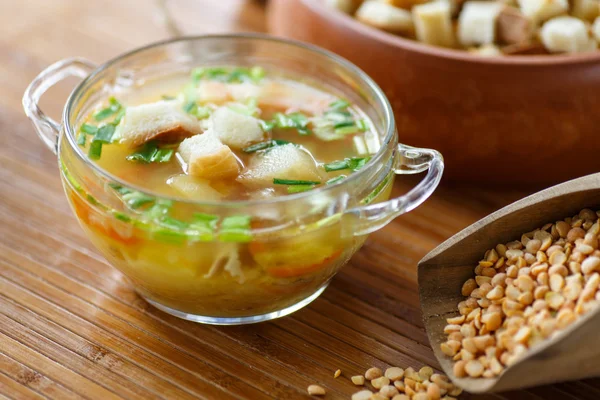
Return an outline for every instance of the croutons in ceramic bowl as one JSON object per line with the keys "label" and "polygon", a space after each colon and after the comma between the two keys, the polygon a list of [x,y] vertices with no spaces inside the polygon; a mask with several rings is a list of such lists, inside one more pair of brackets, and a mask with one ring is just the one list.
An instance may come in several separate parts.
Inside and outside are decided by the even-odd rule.
{"label": "croutons in ceramic bowl", "polygon": [[[381,90],[366,74],[344,59],[316,47],[262,35],[227,35],[184,38],[150,45],[98,66],[78,58],[63,60],[44,70],[27,89],[22,102],[41,139],[58,157],[64,189],[75,215],[90,239],[111,264],[129,278],[138,293],[155,306],[178,317],[209,324],[240,324],[264,321],[288,314],[315,300],[336,273],[362,245],[368,234],[423,203],[438,186],[444,166],[440,152],[398,144],[393,112]],[[69,76],[84,78],[68,99],[61,124],[51,119],[38,108],[38,100],[51,85]],[[151,102],[136,103],[130,96],[145,93],[151,82],[167,82],[174,75],[186,82],[180,99],[164,85]],[[395,175],[425,172],[420,183],[404,195],[389,200]],[[351,151],[353,144],[362,157],[353,157],[325,164],[318,161],[327,155],[322,149]],[[321,92],[299,84],[305,81],[318,83],[337,95],[335,102]],[[227,100],[248,89],[253,93],[243,104]],[[271,99],[281,105],[286,111],[267,115]],[[278,81],[277,74],[297,77],[297,81]],[[281,140],[277,135],[287,135],[293,142]]]}
{"label": "croutons in ceramic bowl", "polygon": [[[571,54],[518,55],[487,57],[452,48],[428,45],[400,35],[408,35],[404,31],[391,33],[369,26],[349,15],[326,5],[324,0],[271,0],[268,19],[270,33],[316,44],[339,54],[359,66],[378,83],[392,104],[401,141],[416,146],[435,147],[445,155],[447,166],[446,177],[456,181],[471,181],[492,184],[529,184],[540,185],[564,180],[598,171],[597,155],[600,150],[600,113],[600,51]],[[567,51],[575,45],[586,24],[573,18],[559,16],[540,31],[549,45]],[[474,26],[457,33],[467,40],[474,35],[489,35],[494,33],[482,25],[494,3],[484,4],[464,10]],[[396,12],[394,21],[398,28],[417,26],[420,20],[411,21]],[[563,27],[568,26],[574,43],[561,39]],[[433,13],[443,6],[434,2],[433,11],[420,6],[418,12]],[[593,31],[600,30],[599,22],[589,27]],[[495,49],[484,47],[481,51],[495,53]],[[366,0],[370,2],[391,2],[387,0]],[[448,26],[439,26],[440,30],[450,30]],[[348,7],[357,5],[346,0]]]}

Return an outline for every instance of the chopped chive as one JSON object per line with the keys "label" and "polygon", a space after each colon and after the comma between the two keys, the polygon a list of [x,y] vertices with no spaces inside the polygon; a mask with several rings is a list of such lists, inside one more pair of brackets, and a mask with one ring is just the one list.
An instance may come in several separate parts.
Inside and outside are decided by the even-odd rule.
{"label": "chopped chive", "polygon": [[197,105],[195,101],[189,101],[184,105],[183,110],[187,113],[192,114],[196,111],[197,107]]}
{"label": "chopped chive", "polygon": [[356,121],[356,124],[359,130],[364,132],[368,130],[369,130],[369,126],[366,120],[362,119]]}
{"label": "chopped chive", "polygon": [[122,199],[126,204],[126,205],[132,209],[137,209],[147,204],[153,203],[156,200],[152,197],[137,191],[131,191],[123,195],[122,194]]}
{"label": "chopped chive", "polygon": [[210,116],[211,112],[211,110],[209,107],[205,106],[197,106],[194,115],[199,119],[204,119]]}
{"label": "chopped chive", "polygon": [[152,231],[154,239],[164,242],[172,244],[179,244],[179,245],[184,243],[188,240],[188,236],[185,232],[181,232],[168,229],[155,229]]}
{"label": "chopped chive", "polygon": [[349,169],[349,159],[344,159],[346,160],[342,160],[336,161],[326,164],[323,165],[326,172],[336,171],[340,170]]}
{"label": "chopped chive", "polygon": [[273,184],[284,185],[317,185],[321,183],[320,181],[299,180],[284,179],[274,178],[273,180]]}
{"label": "chopped chive", "polygon": [[327,111],[324,115],[327,119],[335,123],[345,122],[348,121],[352,121],[352,115],[350,112],[344,111]]}
{"label": "chopped chive", "polygon": [[350,105],[351,104],[347,101],[342,99],[339,99],[329,104],[330,109],[335,110],[343,110],[347,109]]}
{"label": "chopped chive", "polygon": [[367,157],[363,158],[352,158],[350,159],[348,164],[350,169],[354,171],[357,171],[363,167],[370,159],[370,157]]}
{"label": "chopped chive", "polygon": [[246,242],[252,239],[250,222],[251,224],[251,216],[243,215],[236,216],[232,216],[224,218],[221,224],[221,229],[219,237],[222,241],[231,242]]}
{"label": "chopped chive", "polygon": [[249,74],[253,81],[259,81],[265,77],[266,74],[265,69],[259,66],[255,66],[250,69],[250,73]]}
{"label": "chopped chive", "polygon": [[115,126],[111,124],[107,124],[100,127],[95,135],[93,140],[94,142],[111,143],[115,130]]}
{"label": "chopped chive", "polygon": [[102,151],[102,144],[104,144],[100,141],[95,141],[93,140],[90,145],[88,152],[88,157],[91,159],[96,160],[100,159]]}
{"label": "chopped chive", "polygon": [[152,161],[155,161],[160,163],[164,163],[170,161],[174,153],[174,149],[170,148],[162,148],[164,149],[159,149],[155,154]]}
{"label": "chopped chive", "polygon": [[252,235],[250,231],[240,230],[228,230],[224,231],[221,231],[219,235],[219,239],[224,242],[250,242],[252,239]]}
{"label": "chopped chive", "polygon": [[123,108],[121,104],[114,97],[110,97],[109,100],[109,106],[101,110],[93,116],[96,121],[101,121],[115,114],[120,111]]}
{"label": "chopped chive", "polygon": [[342,135],[346,135],[356,133],[358,130],[357,125],[356,127],[353,123],[352,126],[346,126],[334,129],[335,134]]}
{"label": "chopped chive", "polygon": [[292,186],[288,186],[287,189],[288,194],[298,193],[307,191],[312,189],[316,186],[314,185],[290,185]]}
{"label": "chopped chive", "polygon": [[198,226],[203,226],[209,229],[215,231],[217,222],[219,219],[219,217],[215,215],[200,213],[194,213],[193,218],[194,216],[194,220],[191,225]]}
{"label": "chopped chive", "polygon": [[97,121],[101,121],[116,113],[116,110],[113,110],[112,107],[108,107],[108,108],[103,109],[94,115],[94,119]]}
{"label": "chopped chive", "polygon": [[348,127],[356,127],[355,122],[350,120],[346,120],[346,121],[339,122],[334,124],[334,129],[336,129]]}
{"label": "chopped chive", "polygon": [[241,228],[248,229],[250,228],[251,216],[245,215],[237,215],[235,216],[230,216],[223,219],[221,226],[222,229],[227,228]]}
{"label": "chopped chive", "polygon": [[159,218],[157,222],[161,225],[175,230],[185,230],[189,225],[188,223],[181,221],[171,217],[165,215],[160,218]]}
{"label": "chopped chive", "polygon": [[125,214],[124,213],[113,210],[112,213],[115,218],[124,222],[130,222],[131,220],[131,218]]}
{"label": "chopped chive", "polygon": [[121,109],[117,114],[115,118],[111,124],[115,126],[119,124],[122,119],[125,115],[126,111],[125,109]]}
{"label": "chopped chive", "polygon": [[345,179],[346,177],[346,175],[340,175],[338,176],[333,178],[326,181],[326,184],[329,185],[337,183]]}
{"label": "chopped chive", "polygon": [[326,172],[336,171],[341,170],[348,169],[356,171],[364,166],[368,162],[370,158],[368,157],[362,158],[355,157],[351,158],[347,158],[343,160],[340,160],[325,164],[323,166]]}
{"label": "chopped chive", "polygon": [[88,124],[84,124],[80,127],[80,131],[86,134],[93,135],[94,135],[97,133],[98,129],[96,126]]}
{"label": "chopped chive", "polygon": [[80,146],[85,146],[86,142],[86,135],[82,132],[80,132],[77,138],[77,144]]}
{"label": "chopped chive", "polygon": [[268,132],[272,130],[275,126],[275,123],[272,121],[259,120],[259,123],[261,127],[264,132]]}
{"label": "chopped chive", "polygon": [[283,140],[282,140],[275,139],[267,141],[258,143],[247,147],[241,150],[247,153],[251,153],[262,150],[272,147],[280,145],[290,144],[290,142]]}
{"label": "chopped chive", "polygon": [[129,161],[133,161],[146,163],[150,163],[155,162],[164,163],[170,161],[174,153],[174,149],[169,147],[159,148],[158,146],[158,142],[154,141],[151,141],[144,144],[140,149],[129,155],[125,158]]}

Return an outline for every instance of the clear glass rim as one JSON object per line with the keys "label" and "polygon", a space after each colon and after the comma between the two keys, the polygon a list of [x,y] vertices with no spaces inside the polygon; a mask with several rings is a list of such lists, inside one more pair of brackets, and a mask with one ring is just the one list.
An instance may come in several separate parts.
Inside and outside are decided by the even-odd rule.
{"label": "clear glass rim", "polygon": [[[71,148],[80,160],[102,177],[125,187],[130,188],[152,197],[183,203],[205,206],[243,207],[250,206],[276,204],[308,198],[326,193],[356,181],[378,166],[381,161],[395,135],[395,122],[391,105],[380,87],[376,84],[372,78],[354,64],[344,58],[317,46],[298,41],[280,38],[265,34],[251,33],[236,33],[232,34],[215,34],[188,36],[156,42],[130,51],[116,57],[102,64],[76,86],[68,98],[63,113],[64,132]],[[247,39],[277,43],[310,51],[324,57],[333,63],[356,74],[375,93],[376,99],[383,107],[384,124],[385,136],[381,147],[365,166],[342,181],[331,185],[325,185],[309,191],[261,200],[200,201],[157,193],[130,183],[108,172],[88,158],[76,143],[73,128],[69,122],[75,101],[88,84],[96,79],[98,75],[111,68],[118,62],[148,50],[180,42],[186,42],[200,40],[213,40],[222,39],[228,40]]]}

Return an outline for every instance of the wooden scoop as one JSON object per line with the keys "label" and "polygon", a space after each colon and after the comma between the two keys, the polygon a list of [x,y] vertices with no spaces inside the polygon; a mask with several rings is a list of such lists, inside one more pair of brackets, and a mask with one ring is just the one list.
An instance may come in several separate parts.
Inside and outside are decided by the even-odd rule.
{"label": "wooden scoop", "polygon": [[502,391],[562,381],[581,379],[600,375],[600,307],[579,318],[575,323],[552,338],[537,345],[522,358],[495,378],[458,378],[453,375],[453,361],[440,351],[440,344],[448,340],[443,330],[446,325],[446,318],[458,315],[457,304],[465,298],[460,294],[463,283],[474,276],[474,268],[487,250],[498,244],[520,239],[522,234],[541,227],[547,223],[557,221],[574,215],[584,208],[600,209],[600,172],[563,183],[532,195],[507,206],[475,223],[447,240],[424,257],[418,265],[418,277],[421,306],[425,325],[430,343],[445,373],[459,386],[468,392],[479,393],[491,391]]}

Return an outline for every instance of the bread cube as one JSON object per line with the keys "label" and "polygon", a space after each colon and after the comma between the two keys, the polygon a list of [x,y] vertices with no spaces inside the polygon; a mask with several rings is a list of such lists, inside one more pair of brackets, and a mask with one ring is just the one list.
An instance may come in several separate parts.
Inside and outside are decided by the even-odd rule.
{"label": "bread cube", "polygon": [[366,1],[360,6],[355,15],[358,20],[368,25],[391,32],[405,34],[413,32],[414,26],[411,12],[407,10],[393,6],[385,2],[375,1]]}
{"label": "bread cube", "polygon": [[600,44],[600,16],[596,18],[592,26],[592,33],[596,41]]}
{"label": "bread cube", "polygon": [[459,17],[458,24],[458,35],[460,43],[464,46],[480,45],[487,44],[493,44],[496,38],[496,21],[504,5],[494,2],[472,1],[467,1],[464,5]]}
{"label": "bread cube", "polygon": [[316,181],[319,182],[323,179],[320,175],[319,170],[313,158],[305,151],[293,144],[288,144],[274,147],[264,152],[255,154],[251,160],[246,170],[239,176],[238,181],[250,188],[255,189],[272,186],[274,178],[283,179]]}
{"label": "bread cube", "polygon": [[433,45],[445,47],[453,47],[455,43],[454,31],[452,26],[451,13],[451,6],[449,2],[437,1],[420,5],[414,6],[412,11],[416,33],[417,40],[421,42]]}
{"label": "bread cube", "polygon": [[574,17],[566,16],[560,16],[547,21],[542,27],[540,31],[540,37],[545,48],[551,52],[561,52],[572,53],[592,51],[597,47],[595,41],[589,37],[586,24],[581,20]]}
{"label": "bread cube", "polygon": [[232,110],[228,107],[222,107],[214,111],[211,117],[211,130],[222,143],[236,149],[241,149],[246,147],[251,144],[263,141],[265,139],[265,135],[259,123],[259,120],[251,116],[245,115]]}
{"label": "bread cube", "polygon": [[573,0],[572,5],[571,14],[575,17],[590,22],[594,21],[594,19],[600,15],[600,0]]}
{"label": "bread cube", "polygon": [[342,12],[349,14],[352,14],[359,6],[362,2],[362,0],[325,0],[325,4],[330,7],[337,9]]}
{"label": "bread cube", "polygon": [[568,0],[518,0],[519,5],[522,13],[527,17],[537,24],[559,15],[567,13],[569,6]]}
{"label": "bread cube", "polygon": [[284,109],[289,112],[294,112],[298,111],[313,114],[319,114],[325,111],[329,106],[329,104],[336,100],[336,97],[324,91],[314,88],[302,83],[285,80],[265,81],[257,98],[260,105]]}
{"label": "bread cube", "polygon": [[529,40],[532,35],[533,27],[530,19],[522,14],[519,10],[513,7],[505,6],[501,11],[497,19],[497,41],[503,43],[508,44],[523,43]]}
{"label": "bread cube", "polygon": [[210,180],[232,178],[238,175],[240,171],[240,165],[236,157],[229,147],[220,142],[216,135],[212,131],[208,131],[200,135],[196,135],[186,139],[179,145],[178,152],[178,157],[183,162],[187,174],[193,176]]}
{"label": "bread cube", "polygon": [[202,132],[200,125],[197,119],[183,111],[183,106],[181,102],[177,101],[158,101],[158,102],[127,107],[124,116],[116,129],[115,134],[120,140],[133,146],[138,146],[150,140],[158,140],[166,142],[176,142],[184,138],[198,134]]}
{"label": "bread cube", "polygon": [[496,46],[492,44],[489,44],[474,48],[472,48],[468,49],[469,52],[474,55],[484,57],[493,57],[502,56],[503,54],[500,49]]}
{"label": "bread cube", "polygon": [[385,3],[387,3],[395,7],[402,8],[407,10],[411,10],[413,6],[420,4],[422,4],[427,2],[430,0],[374,0],[377,1],[381,1]]}

